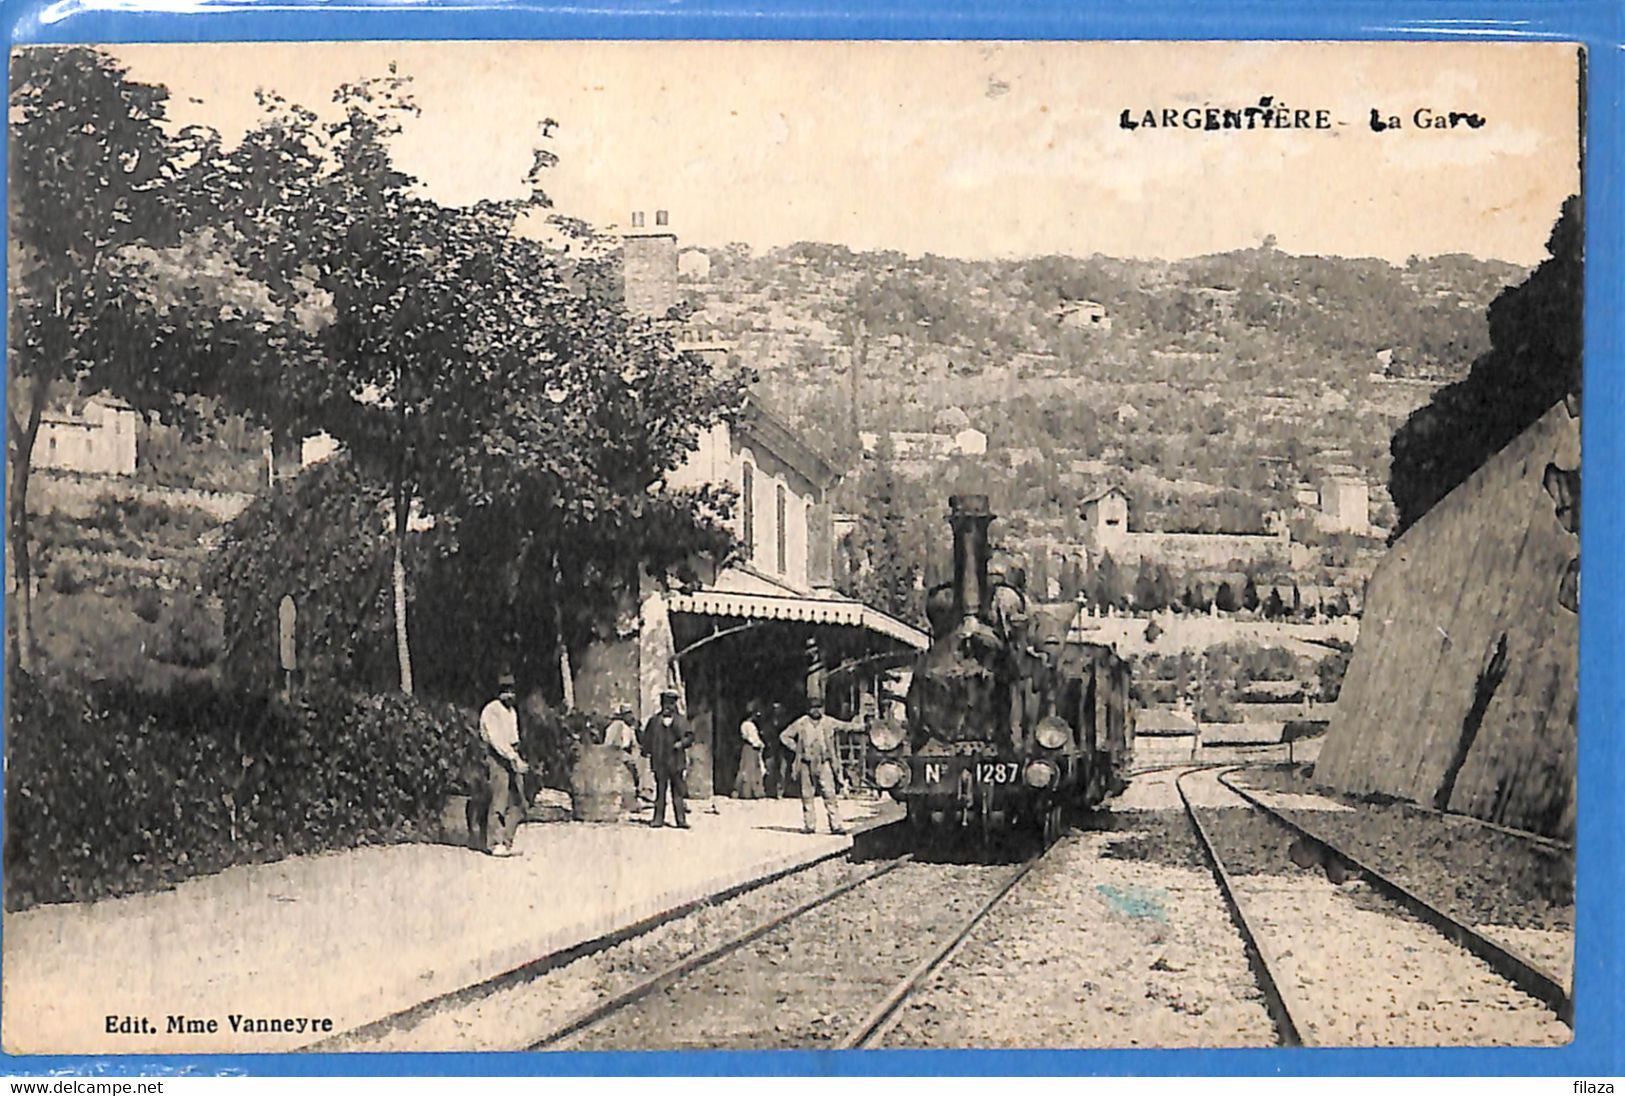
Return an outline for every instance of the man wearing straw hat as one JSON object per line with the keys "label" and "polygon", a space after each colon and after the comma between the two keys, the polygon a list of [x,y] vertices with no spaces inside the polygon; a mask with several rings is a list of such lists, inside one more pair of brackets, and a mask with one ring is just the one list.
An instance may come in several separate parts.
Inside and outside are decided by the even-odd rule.
{"label": "man wearing straw hat", "polygon": [[518,855],[512,846],[516,831],[525,814],[525,803],[519,777],[530,769],[518,751],[519,734],[515,698],[515,679],[506,672],[498,680],[498,697],[487,704],[481,713],[480,730],[486,749],[486,784],[481,798],[487,797],[481,832],[475,835],[489,855],[499,857]]}

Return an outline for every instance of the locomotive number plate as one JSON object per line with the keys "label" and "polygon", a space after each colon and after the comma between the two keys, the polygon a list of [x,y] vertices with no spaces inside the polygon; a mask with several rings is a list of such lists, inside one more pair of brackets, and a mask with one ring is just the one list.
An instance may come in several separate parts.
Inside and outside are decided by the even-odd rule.
{"label": "locomotive number plate", "polygon": [[1012,784],[1020,781],[1020,763],[982,762],[975,765],[975,778],[979,783],[996,784]]}

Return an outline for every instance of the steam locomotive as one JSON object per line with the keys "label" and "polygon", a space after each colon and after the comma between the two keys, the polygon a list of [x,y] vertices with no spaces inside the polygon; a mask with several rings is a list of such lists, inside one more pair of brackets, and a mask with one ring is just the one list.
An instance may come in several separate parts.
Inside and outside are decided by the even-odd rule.
{"label": "steam locomotive", "polygon": [[915,664],[906,699],[907,725],[879,721],[870,728],[875,783],[906,806],[910,821],[921,829],[956,828],[986,838],[1018,828],[1041,831],[1047,843],[1059,835],[1067,811],[1092,807],[1124,789],[1134,733],[1127,663],[1109,646],[1067,640],[1074,608],[1066,606],[1029,611],[1021,570],[1009,562],[990,561],[988,527],[994,519],[984,494],[950,498],[954,579],[929,591],[926,608],[934,642]]}

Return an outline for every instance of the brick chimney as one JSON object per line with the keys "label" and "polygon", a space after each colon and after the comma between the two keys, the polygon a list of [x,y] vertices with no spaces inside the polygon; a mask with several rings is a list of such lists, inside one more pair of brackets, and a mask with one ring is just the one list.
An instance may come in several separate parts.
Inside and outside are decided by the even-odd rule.
{"label": "brick chimney", "polygon": [[630,229],[623,237],[624,302],[630,312],[647,316],[662,316],[678,301],[677,280],[678,270],[677,237],[669,228],[669,213],[665,210],[656,210],[652,227],[647,227],[644,211],[632,212]]}

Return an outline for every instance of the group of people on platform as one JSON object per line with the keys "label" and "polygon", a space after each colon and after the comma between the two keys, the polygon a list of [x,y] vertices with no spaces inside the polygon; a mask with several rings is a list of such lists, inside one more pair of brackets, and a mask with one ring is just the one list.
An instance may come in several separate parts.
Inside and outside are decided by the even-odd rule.
{"label": "group of people on platform", "polygon": [[[844,779],[837,733],[864,730],[863,720],[840,720],[826,714],[822,695],[809,694],[805,712],[773,734],[770,723],[778,706],[752,705],[739,725],[740,759],[734,790],[736,799],[757,799],[796,788],[802,801],[804,833],[816,831],[815,796],[823,799],[830,833],[846,833],[838,802]],[[500,677],[497,697],[482,710],[479,730],[485,746],[485,773],[468,804],[468,826],[472,841],[495,857],[517,856],[512,839],[526,812],[521,778],[530,768],[518,751],[519,737],[513,677]],[[634,789],[640,784],[637,754],[647,758],[655,787],[651,827],[665,827],[668,800],[676,828],[690,829],[686,806],[688,755],[696,736],[680,708],[676,689],[662,690],[659,710],[637,731],[632,706],[622,702],[605,728],[600,744],[621,750]]]}

